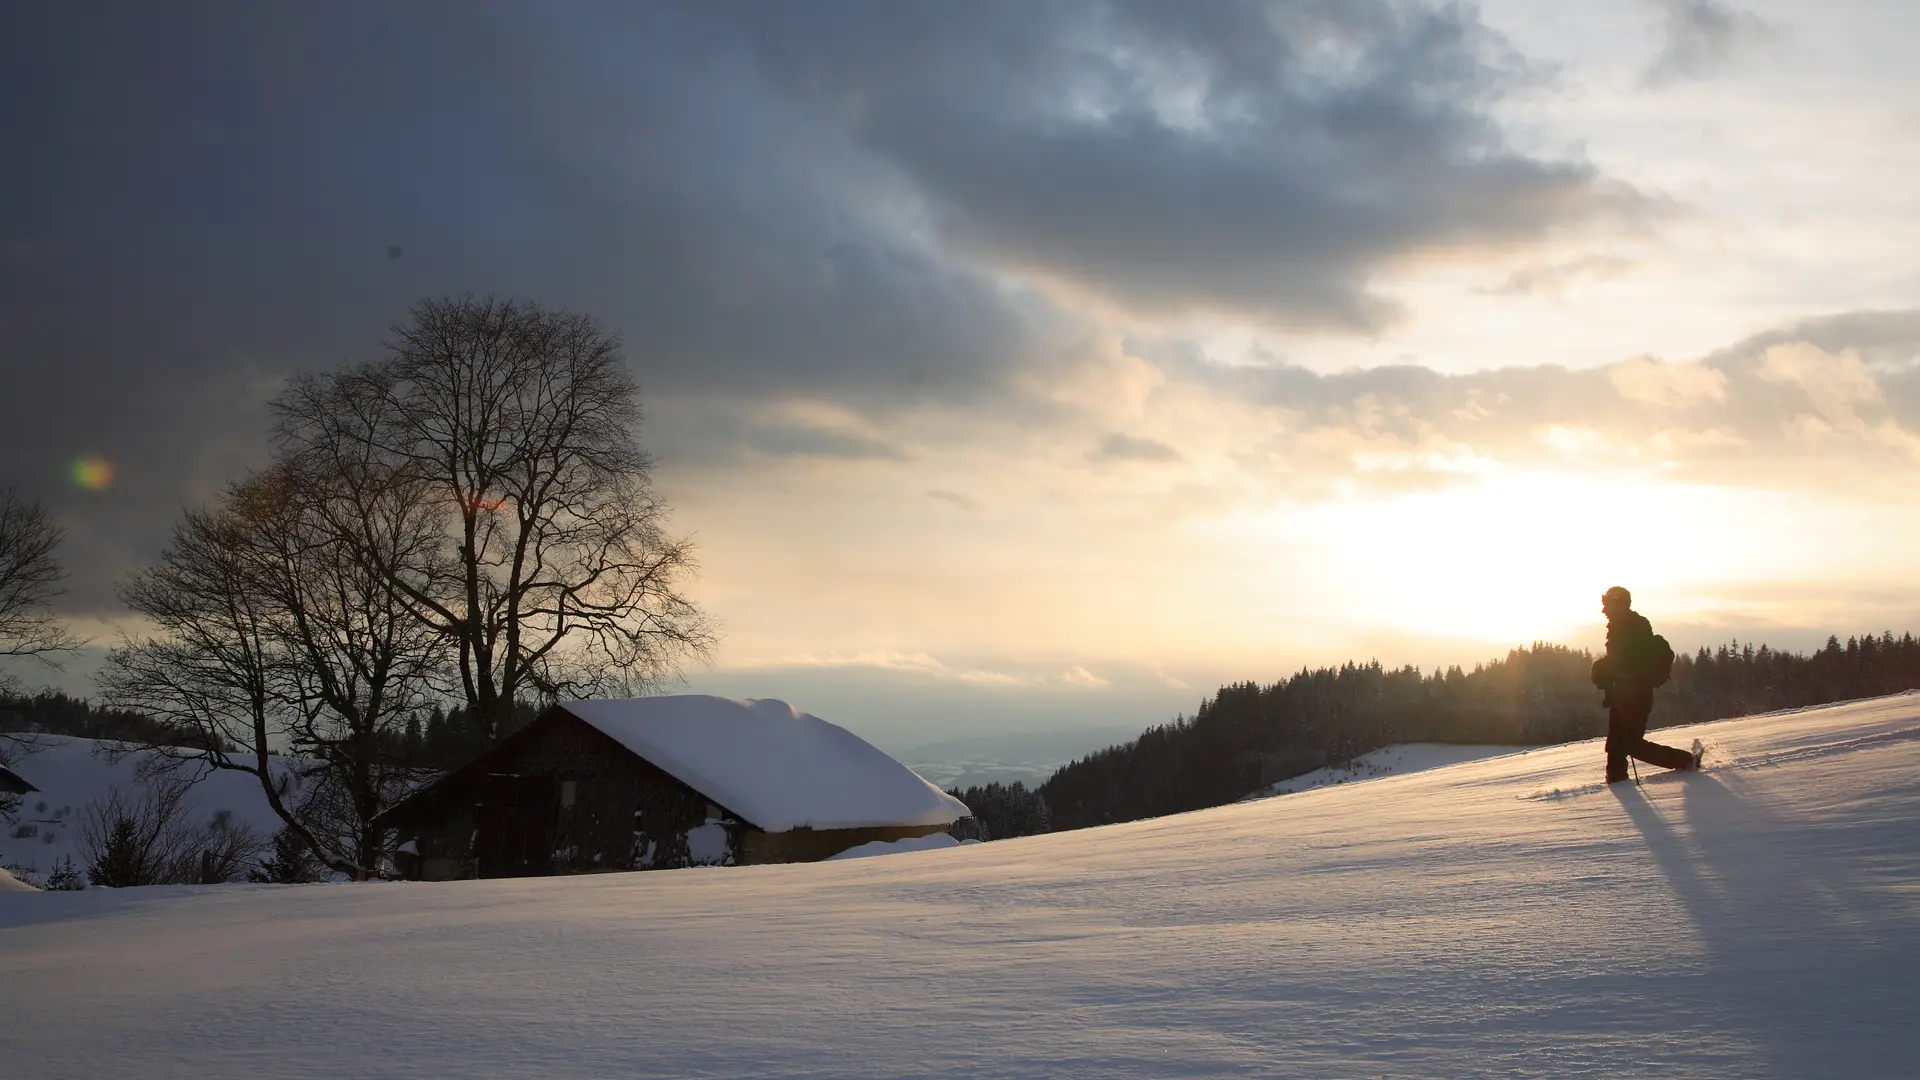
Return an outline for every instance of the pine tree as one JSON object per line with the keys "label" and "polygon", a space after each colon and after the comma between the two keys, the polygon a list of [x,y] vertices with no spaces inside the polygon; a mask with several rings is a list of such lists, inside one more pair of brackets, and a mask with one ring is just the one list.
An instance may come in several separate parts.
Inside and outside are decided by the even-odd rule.
{"label": "pine tree", "polygon": [[88,869],[89,880],[96,886],[118,888],[154,884],[158,879],[157,868],[151,865],[146,844],[142,840],[138,824],[131,817],[121,816],[113,819],[105,844]]}
{"label": "pine tree", "polygon": [[272,854],[261,860],[247,875],[247,881],[257,883],[300,884],[324,881],[324,870],[302,839],[292,831],[284,828],[275,832],[272,841]]}

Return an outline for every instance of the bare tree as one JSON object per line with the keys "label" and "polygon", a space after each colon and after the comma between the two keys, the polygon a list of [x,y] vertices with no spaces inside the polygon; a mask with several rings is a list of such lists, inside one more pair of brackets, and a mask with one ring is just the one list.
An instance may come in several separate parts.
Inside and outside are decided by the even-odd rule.
{"label": "bare tree", "polygon": [[215,884],[243,880],[249,868],[268,847],[267,839],[225,810],[217,811],[202,825],[193,824],[192,780],[162,773],[146,777],[132,789],[113,787],[84,807],[80,824],[80,844],[92,885],[118,887],[160,884]]}
{"label": "bare tree", "polygon": [[187,879],[186,868],[192,847],[190,782],[169,778],[151,778],[130,790],[113,787],[83,808],[80,824],[80,846],[91,884],[115,888],[181,882]]}
{"label": "bare tree", "polygon": [[[85,643],[66,629],[51,610],[52,601],[64,592],[60,583],[67,577],[55,554],[64,532],[49,518],[40,502],[26,500],[11,488],[0,489],[0,660],[30,658],[57,669],[57,657]],[[8,764],[39,749],[30,732],[0,730],[0,764]],[[18,680],[0,670],[0,696],[19,691]]]}
{"label": "bare tree", "polygon": [[0,657],[32,657],[44,660],[82,644],[52,614],[50,603],[63,592],[60,586],[66,575],[54,555],[64,532],[50,520],[40,502],[25,500],[12,489],[0,489]]}
{"label": "bare tree", "polygon": [[[433,515],[405,490],[371,484],[366,477],[281,464],[232,487],[217,508],[186,513],[156,565],[134,573],[121,587],[122,599],[157,629],[112,651],[100,681],[107,699],[197,732],[212,749],[193,761],[255,775],[276,815],[331,868],[361,880],[381,872],[385,838],[372,819],[403,791],[411,775],[391,752],[407,716],[430,696],[445,651],[441,639],[418,621],[384,569],[395,562],[431,567],[431,550],[438,541]],[[347,811],[318,817],[304,811],[318,789],[328,791],[327,806]]]}
{"label": "bare tree", "polygon": [[298,379],[274,402],[280,452],[312,471],[363,470],[387,487],[408,491],[439,516],[446,559],[411,559],[373,537],[362,537],[368,563],[378,563],[421,623],[448,641],[468,715],[490,742],[518,700],[645,688],[675,674],[681,661],[705,655],[715,637],[714,625],[680,590],[694,568],[691,545],[665,532],[668,509],[650,487],[650,460],[639,450],[637,387],[622,358],[619,340],[587,316],[508,301],[459,296],[421,301],[378,361]]}

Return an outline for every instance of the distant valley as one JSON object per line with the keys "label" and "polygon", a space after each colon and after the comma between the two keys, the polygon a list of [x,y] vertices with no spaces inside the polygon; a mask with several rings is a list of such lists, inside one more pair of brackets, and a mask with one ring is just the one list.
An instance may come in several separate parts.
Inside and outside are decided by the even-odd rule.
{"label": "distant valley", "polygon": [[1106,747],[1130,741],[1141,733],[1136,726],[1104,726],[975,736],[921,744],[894,755],[927,780],[945,789],[959,789],[996,782],[1007,784],[1018,781],[1031,788],[1045,781],[1059,766]]}

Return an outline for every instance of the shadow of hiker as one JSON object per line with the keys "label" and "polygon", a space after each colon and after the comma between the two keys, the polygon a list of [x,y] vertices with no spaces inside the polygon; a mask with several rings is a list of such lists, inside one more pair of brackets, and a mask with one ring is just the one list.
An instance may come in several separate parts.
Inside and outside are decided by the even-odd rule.
{"label": "shadow of hiker", "polygon": [[1708,773],[1676,778],[1685,826],[1677,828],[1659,806],[1669,802],[1666,784],[1656,800],[1638,785],[1618,784],[1609,787],[1644,838],[1649,851],[1694,924],[1719,976],[1711,980],[1715,1006],[1756,1047],[1765,1050],[1780,1077],[1903,1074],[1915,1060],[1912,995],[1920,986],[1920,954],[1910,934],[1894,933],[1909,921],[1894,898],[1867,888],[1850,866],[1812,844],[1801,824],[1784,821]]}

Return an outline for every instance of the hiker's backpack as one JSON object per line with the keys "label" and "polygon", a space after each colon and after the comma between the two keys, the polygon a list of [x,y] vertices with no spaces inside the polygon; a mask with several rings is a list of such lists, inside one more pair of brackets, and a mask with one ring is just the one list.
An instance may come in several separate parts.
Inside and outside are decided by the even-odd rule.
{"label": "hiker's backpack", "polygon": [[1648,651],[1648,671],[1649,685],[1657,687],[1669,681],[1675,656],[1669,642],[1661,635],[1653,634]]}

